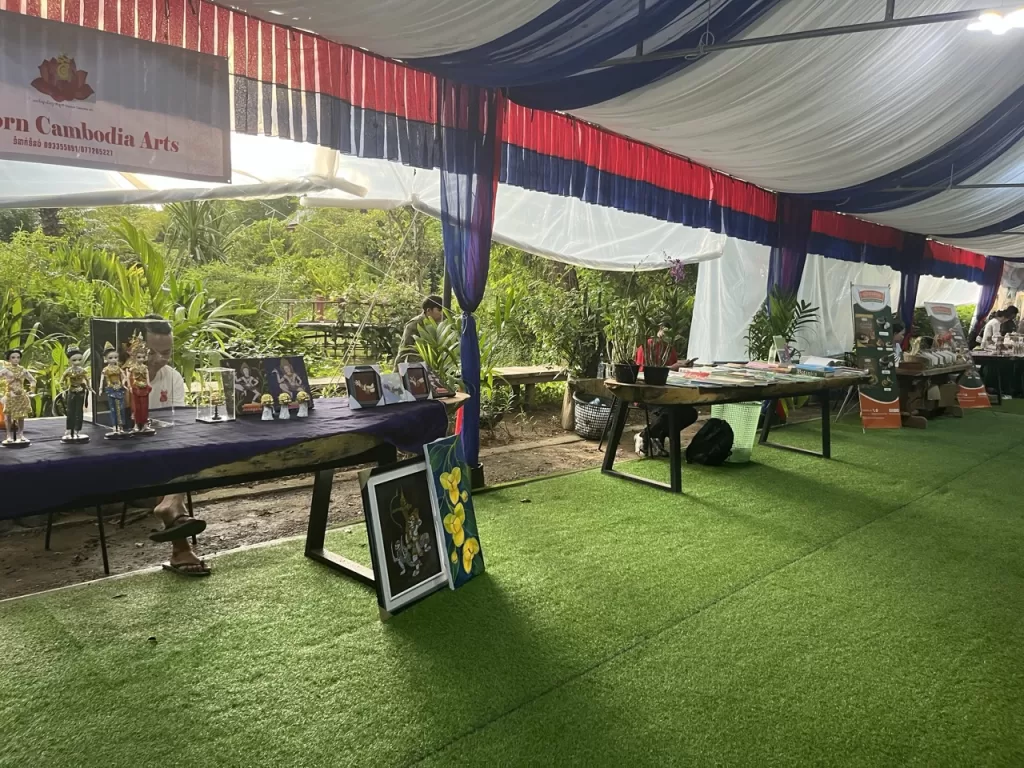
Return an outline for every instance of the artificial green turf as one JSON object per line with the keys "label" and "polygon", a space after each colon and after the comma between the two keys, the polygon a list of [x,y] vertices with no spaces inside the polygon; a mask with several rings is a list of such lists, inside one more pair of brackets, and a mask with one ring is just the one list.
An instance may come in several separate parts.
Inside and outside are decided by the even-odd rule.
{"label": "artificial green turf", "polygon": [[[371,592],[302,558],[297,543],[218,558],[215,578],[194,583],[153,574],[0,605],[0,765],[330,765],[915,764],[1024,765],[1022,657],[1024,650],[1024,520],[1016,501],[1024,418],[996,410],[936,421],[926,431],[864,432],[850,423],[834,430],[834,462],[758,448],[750,466],[684,469],[684,498],[589,472],[500,491],[477,499],[488,573],[456,593],[442,592],[382,626]],[[359,528],[332,534],[330,546],[366,561],[365,538]],[[814,425],[780,430],[772,439],[810,447],[819,438]],[[638,462],[629,469],[664,478],[664,462]]]}

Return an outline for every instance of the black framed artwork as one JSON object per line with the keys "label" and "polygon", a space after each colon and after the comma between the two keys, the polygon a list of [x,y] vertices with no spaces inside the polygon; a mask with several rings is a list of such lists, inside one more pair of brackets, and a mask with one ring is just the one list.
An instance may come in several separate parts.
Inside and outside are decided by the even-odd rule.
{"label": "black framed artwork", "polygon": [[385,404],[384,390],[382,384],[379,366],[373,365],[361,365],[359,366],[347,366],[344,371],[350,407],[356,409],[375,407]]}
{"label": "black framed artwork", "polygon": [[428,374],[428,369],[424,363],[400,363],[399,369],[405,388],[417,401],[431,399],[432,395]]}
{"label": "black framed artwork", "polygon": [[365,521],[367,526],[379,605],[388,614],[394,614],[432,593],[448,587],[448,573],[444,559],[446,550],[443,533],[433,506],[430,485],[432,479],[425,461],[421,457],[384,468],[378,468],[360,473]]}

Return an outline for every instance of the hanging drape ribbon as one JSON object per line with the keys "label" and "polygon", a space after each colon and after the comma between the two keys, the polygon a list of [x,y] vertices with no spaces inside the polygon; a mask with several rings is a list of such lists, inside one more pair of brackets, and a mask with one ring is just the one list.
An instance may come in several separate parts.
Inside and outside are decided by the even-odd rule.
{"label": "hanging drape ribbon", "polygon": [[505,104],[502,92],[458,84],[443,79],[438,81],[439,95],[438,119],[441,143],[441,212],[446,269],[463,315],[460,351],[463,382],[470,399],[464,407],[462,434],[467,460],[471,466],[477,466],[479,455],[480,376],[480,350],[474,313],[482,300],[487,281],[495,202],[500,166],[500,133]]}
{"label": "hanging drape ribbon", "polygon": [[898,314],[905,329],[904,348],[908,348],[909,342],[913,329],[913,320],[922,268],[924,262],[927,239],[923,235],[911,233],[904,233],[903,242],[899,256],[899,260],[901,275],[901,287]]}
{"label": "hanging drape ribbon", "polygon": [[992,311],[1002,279],[1003,268],[1004,264],[1003,260],[997,257],[987,257],[982,285],[982,289],[971,325],[968,342],[972,345],[981,331],[981,323]]}
{"label": "hanging drape ribbon", "polygon": [[770,257],[767,293],[769,300],[774,290],[782,294],[795,295],[799,289],[806,260],[812,220],[812,204],[805,199],[780,193],[777,208],[777,246],[772,248]]}

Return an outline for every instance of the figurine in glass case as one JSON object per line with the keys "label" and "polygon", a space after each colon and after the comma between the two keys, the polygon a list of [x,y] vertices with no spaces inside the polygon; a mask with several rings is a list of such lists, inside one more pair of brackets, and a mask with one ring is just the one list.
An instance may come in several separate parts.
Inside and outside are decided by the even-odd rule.
{"label": "figurine in glass case", "polygon": [[298,418],[307,418],[309,414],[309,394],[304,389],[300,389],[296,396],[296,400],[298,403],[298,408],[296,416]]}
{"label": "figurine in glass case", "polygon": [[225,420],[220,414],[220,407],[224,405],[225,399],[224,393],[218,390],[213,390],[209,396],[209,401],[213,408],[213,413],[210,417],[210,420],[214,422],[219,422]]}
{"label": "figurine in glass case", "polygon": [[61,377],[61,382],[65,395],[66,429],[64,434],[61,438],[61,442],[66,444],[87,443],[90,439],[88,435],[82,433],[84,408],[87,400],[88,394],[93,392],[90,384],[88,371],[83,366],[83,353],[79,347],[72,345],[65,350],[70,364]]}
{"label": "figurine in glass case", "polygon": [[269,394],[263,394],[260,399],[263,409],[261,420],[264,421],[270,421],[274,420],[274,408],[273,410],[274,403],[273,396]]}
{"label": "figurine in glass case", "polygon": [[288,393],[282,392],[279,396],[278,400],[280,407],[280,412],[279,419],[284,420],[290,420],[290,415],[289,406],[291,402],[291,398]]}
{"label": "figurine in glass case", "polygon": [[156,430],[151,426],[149,416],[149,396],[152,389],[148,363],[150,352],[141,335],[137,334],[133,337],[129,347],[129,358],[126,368],[126,377],[131,397],[131,412],[134,425],[132,434],[146,436],[155,434]]}
{"label": "figurine in glass case", "polygon": [[119,364],[118,352],[112,343],[108,342],[104,346],[103,357],[105,365],[101,373],[101,380],[110,411],[110,419],[111,431],[104,435],[105,439],[120,439],[130,435],[125,429],[126,424],[125,415],[125,373]]}
{"label": "figurine in glass case", "polygon": [[31,403],[28,390],[35,387],[35,379],[30,372],[21,365],[22,351],[19,347],[7,351],[5,355],[6,364],[0,371],[0,379],[6,383],[6,394],[3,399],[4,409],[4,420],[6,431],[6,438],[2,443],[3,447],[16,448],[27,447],[31,442],[24,437],[24,422],[31,412]]}

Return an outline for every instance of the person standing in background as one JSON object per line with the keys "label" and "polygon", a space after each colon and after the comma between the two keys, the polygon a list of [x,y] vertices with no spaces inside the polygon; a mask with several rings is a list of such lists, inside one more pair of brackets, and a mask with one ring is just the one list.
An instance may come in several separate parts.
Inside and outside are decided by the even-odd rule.
{"label": "person standing in background", "polygon": [[431,295],[426,297],[422,303],[422,312],[407,323],[404,327],[403,334],[395,362],[396,371],[400,362],[418,362],[422,359],[415,351],[415,340],[421,325],[429,319],[436,323],[440,323],[444,316],[442,298],[436,295]]}

